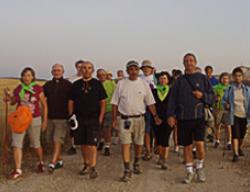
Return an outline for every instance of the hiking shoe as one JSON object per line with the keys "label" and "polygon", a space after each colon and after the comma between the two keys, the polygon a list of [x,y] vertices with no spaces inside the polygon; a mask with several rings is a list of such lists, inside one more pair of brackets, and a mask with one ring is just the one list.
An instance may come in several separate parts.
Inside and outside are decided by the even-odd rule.
{"label": "hiking shoe", "polygon": [[145,154],[142,159],[145,161],[147,161],[151,160],[152,156],[149,154]]}
{"label": "hiking shoe", "polygon": [[88,166],[85,164],[83,168],[79,173],[82,177],[83,176],[87,174],[88,174]]}
{"label": "hiking shoe", "polygon": [[64,164],[63,160],[61,160],[57,161],[57,163],[55,165],[55,169],[59,169],[63,167],[64,165]]}
{"label": "hiking shoe", "polygon": [[211,135],[209,135],[208,134],[207,139],[209,143],[213,143],[214,139],[215,138]]}
{"label": "hiking shoe", "polygon": [[55,164],[51,163],[48,165],[48,169],[49,173],[53,173],[55,169]]}
{"label": "hiking shoe", "polygon": [[140,167],[140,164],[137,163],[133,165],[133,170],[134,174],[137,174],[138,175],[142,173],[142,171]]}
{"label": "hiking shoe", "polygon": [[165,163],[167,162],[162,162],[161,165],[161,169],[163,170],[167,170],[169,168],[167,164]]}
{"label": "hiking shoe", "polygon": [[122,176],[121,181],[126,182],[127,182],[131,179],[132,175],[132,174],[131,170],[125,170],[124,173],[123,178]]}
{"label": "hiking shoe", "polygon": [[105,147],[104,150],[104,156],[110,156],[110,148],[109,147]]}
{"label": "hiking shoe", "polygon": [[220,144],[217,140],[214,144],[214,148],[218,148]]}
{"label": "hiking shoe", "polygon": [[238,155],[234,155],[232,161],[233,162],[238,162],[239,160],[239,156]]}
{"label": "hiking shoe", "polygon": [[89,174],[89,178],[92,179],[94,179],[98,177],[98,174],[95,168],[93,167],[91,168],[90,169]]}
{"label": "hiking shoe", "polygon": [[196,170],[197,174],[197,178],[199,182],[205,182],[206,180],[206,178],[205,173],[203,168],[198,169]]}
{"label": "hiking shoe", "polygon": [[157,165],[161,165],[162,164],[162,160],[160,158],[156,163]]}
{"label": "hiking shoe", "polygon": [[72,146],[67,152],[68,155],[73,155],[77,154],[76,148]]}
{"label": "hiking shoe", "polygon": [[36,169],[37,173],[43,173],[45,171],[45,167],[43,162],[39,162],[37,165],[37,171]]}
{"label": "hiking shoe", "polygon": [[112,140],[112,145],[118,145],[119,143],[119,137],[114,137]]}
{"label": "hiking shoe", "polygon": [[230,151],[232,150],[232,144],[227,144],[227,150]]}
{"label": "hiking shoe", "polygon": [[239,149],[239,156],[245,156],[245,155],[242,149]]}
{"label": "hiking shoe", "polygon": [[193,180],[195,176],[195,173],[189,173],[191,172],[187,173],[187,177],[183,180],[183,183],[188,184],[190,184]]}
{"label": "hiking shoe", "polygon": [[9,180],[15,180],[21,177],[22,175],[22,170],[18,169],[16,169],[12,171],[8,177]]}

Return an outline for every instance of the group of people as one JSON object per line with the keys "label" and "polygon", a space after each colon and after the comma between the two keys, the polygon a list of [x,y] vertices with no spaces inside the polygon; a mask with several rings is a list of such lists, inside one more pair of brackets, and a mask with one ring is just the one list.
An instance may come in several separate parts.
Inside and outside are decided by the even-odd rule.
{"label": "group of people", "polygon": [[[44,172],[45,167],[41,142],[41,131],[45,131],[46,142],[53,145],[53,155],[48,167],[49,172],[53,173],[56,169],[62,168],[64,163],[62,157],[62,147],[68,134],[72,139],[72,146],[68,152],[70,154],[76,154],[76,146],[82,151],[83,167],[80,171],[80,175],[88,175],[92,180],[98,176],[96,168],[98,150],[103,149],[104,156],[109,156],[112,135],[120,141],[124,171],[121,181],[128,182],[133,174],[142,174],[142,169],[140,163],[141,159],[148,161],[152,158],[153,151],[159,155],[159,167],[165,170],[169,167],[166,162],[168,157],[170,136],[172,132],[176,151],[182,146],[184,151],[184,162],[187,174],[183,183],[190,183],[197,177],[198,181],[205,182],[206,178],[204,169],[205,153],[205,138],[208,127],[206,116],[207,110],[214,114],[215,126],[211,128],[215,136],[214,148],[220,147],[220,131],[223,126],[227,131],[228,150],[233,149],[233,162],[237,162],[240,156],[244,156],[243,147],[243,140],[246,134],[247,126],[250,122],[250,88],[243,83],[244,72],[238,67],[233,70],[232,77],[227,73],[222,73],[218,80],[212,75],[213,69],[210,65],[205,68],[206,74],[202,74],[201,70],[198,66],[195,54],[188,53],[183,57],[184,71],[174,69],[171,76],[167,70],[157,73],[155,67],[151,61],[145,59],[140,66],[137,61],[131,60],[126,65],[127,78],[122,70],[117,71],[117,80],[112,80],[112,74],[103,69],[98,69],[94,79],[94,65],[89,61],[79,61],[75,64],[77,74],[67,79],[63,77],[64,67],[60,64],[53,65],[51,71],[53,79],[40,86],[36,81],[35,71],[31,68],[25,68],[21,73],[21,84],[14,90],[12,95],[6,88],[4,100],[15,106],[25,105],[29,107],[32,113],[33,119],[27,130],[22,133],[12,133],[12,143],[15,167],[8,178],[16,179],[22,176],[22,150],[25,133],[29,135],[30,145],[35,151],[38,157],[37,172]],[[194,164],[193,150],[196,150],[196,161]],[[134,152],[133,161],[131,159],[131,152],[132,148]]]}

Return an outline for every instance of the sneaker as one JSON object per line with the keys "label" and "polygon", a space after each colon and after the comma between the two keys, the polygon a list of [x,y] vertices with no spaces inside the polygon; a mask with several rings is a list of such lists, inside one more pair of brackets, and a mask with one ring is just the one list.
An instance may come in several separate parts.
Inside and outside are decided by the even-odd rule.
{"label": "sneaker", "polygon": [[232,144],[227,144],[227,150],[230,151],[232,150]]}
{"label": "sneaker", "polygon": [[124,173],[123,178],[122,176],[121,181],[126,182],[127,182],[131,179],[132,175],[132,174],[131,170],[125,170]]}
{"label": "sneaker", "polygon": [[37,173],[43,173],[45,171],[45,167],[43,162],[39,162],[37,165]]}
{"label": "sneaker", "polygon": [[137,163],[133,165],[133,170],[134,174],[137,174],[138,175],[142,173],[142,171],[140,167],[140,164]]}
{"label": "sneaker", "polygon": [[145,161],[147,161],[151,160],[152,156],[151,155],[146,153],[143,157],[142,159]]}
{"label": "sneaker", "polygon": [[213,135],[209,135],[208,134],[207,139],[209,143],[213,143],[214,139]]}
{"label": "sneaker", "polygon": [[119,143],[119,137],[114,137],[112,141],[112,145],[118,145]]}
{"label": "sneaker", "polygon": [[187,173],[187,177],[182,181],[186,184],[190,184],[193,180],[195,176],[195,173],[189,173],[191,172]]}
{"label": "sneaker", "polygon": [[83,168],[79,173],[79,175],[83,176],[87,174],[88,174],[88,166],[85,164]]}
{"label": "sneaker", "polygon": [[161,165],[162,164],[162,160],[160,158],[156,163],[157,165]]}
{"label": "sneaker", "polygon": [[67,152],[68,155],[73,155],[77,154],[76,148],[72,146]]}
{"label": "sneaker", "polygon": [[206,180],[206,178],[205,173],[203,168],[198,169],[196,170],[197,174],[197,178],[199,182],[205,182]]}
{"label": "sneaker", "polygon": [[91,168],[90,169],[89,174],[89,178],[92,179],[94,179],[98,177],[98,174],[95,168],[93,167]]}
{"label": "sneaker", "polygon": [[102,151],[102,150],[104,146],[104,142],[99,142],[97,149],[98,151]]}
{"label": "sneaker", "polygon": [[234,155],[232,161],[233,162],[238,162],[239,160],[239,156],[238,155]]}
{"label": "sneaker", "polygon": [[163,170],[167,170],[168,168],[168,164],[167,166],[166,162],[162,162],[161,165],[161,169]]}
{"label": "sneaker", "polygon": [[245,156],[245,155],[242,149],[239,149],[239,156]]}
{"label": "sneaker", "polygon": [[175,153],[178,153],[179,151],[179,146],[177,145],[175,145],[174,150]]}
{"label": "sneaker", "polygon": [[110,148],[109,147],[105,147],[104,150],[104,156],[110,156]]}
{"label": "sneaker", "polygon": [[48,169],[49,173],[53,173],[55,169],[55,164],[51,163],[48,165]]}
{"label": "sneaker", "polygon": [[22,175],[22,170],[18,169],[19,170],[16,169],[12,171],[8,177],[9,180],[15,180],[21,177]]}
{"label": "sneaker", "polygon": [[63,167],[64,165],[64,164],[63,160],[61,160],[57,161],[57,163],[55,165],[55,169],[59,169]]}
{"label": "sneaker", "polygon": [[214,148],[218,148],[220,144],[217,140],[214,144]]}

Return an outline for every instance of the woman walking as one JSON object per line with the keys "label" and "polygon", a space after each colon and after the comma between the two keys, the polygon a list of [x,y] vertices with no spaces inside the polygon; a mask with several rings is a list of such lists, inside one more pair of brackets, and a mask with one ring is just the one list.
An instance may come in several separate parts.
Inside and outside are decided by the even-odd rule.
{"label": "woman walking", "polygon": [[153,124],[156,140],[156,144],[157,142],[160,157],[159,159],[159,163],[161,167],[161,169],[167,169],[168,167],[166,163],[167,157],[168,159],[169,143],[169,139],[172,131],[174,127],[170,127],[167,122],[167,113],[166,115],[167,108],[168,98],[170,90],[169,84],[170,80],[170,76],[168,72],[161,72],[159,75],[159,83],[153,91],[153,93],[156,104],[155,103],[157,113],[162,122],[160,125],[156,125],[154,122],[154,126]]}
{"label": "woman walking", "polygon": [[[17,107],[22,106],[27,106],[30,110],[32,114],[32,121],[27,130],[21,133],[16,133],[12,130],[12,143],[14,154],[15,169],[10,173],[9,179],[16,179],[22,176],[22,168],[21,168],[23,152],[22,147],[23,149],[23,141],[27,132],[30,140],[30,147],[33,148],[38,158],[37,167],[37,172],[44,172],[43,151],[40,140],[41,131],[45,131],[47,124],[47,106],[45,97],[43,92],[43,88],[35,82],[36,78],[35,77],[35,72],[32,68],[26,67],[21,73],[21,84],[14,90],[13,95],[5,94],[5,99],[10,102],[11,105],[17,105]],[[40,107],[40,103],[42,107],[42,111]]]}
{"label": "woman walking", "polygon": [[243,84],[243,76],[244,76],[243,72],[241,68],[238,67],[234,69],[232,73],[233,77],[233,83],[226,91],[222,102],[225,109],[229,111],[230,124],[232,128],[232,133],[233,153],[234,153],[232,161],[234,162],[238,162],[239,158],[239,156],[244,156],[243,150],[243,141],[246,134],[247,127],[250,123],[250,88]]}

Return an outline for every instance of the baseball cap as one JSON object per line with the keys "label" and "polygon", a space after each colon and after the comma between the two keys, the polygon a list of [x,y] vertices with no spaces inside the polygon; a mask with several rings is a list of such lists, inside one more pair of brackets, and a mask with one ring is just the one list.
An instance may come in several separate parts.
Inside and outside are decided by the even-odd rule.
{"label": "baseball cap", "polygon": [[139,68],[139,63],[133,60],[132,60],[128,62],[126,66],[128,68],[132,66],[135,66]]}
{"label": "baseball cap", "polygon": [[141,68],[146,67],[154,68],[154,67],[151,61],[149,60],[143,60]]}

